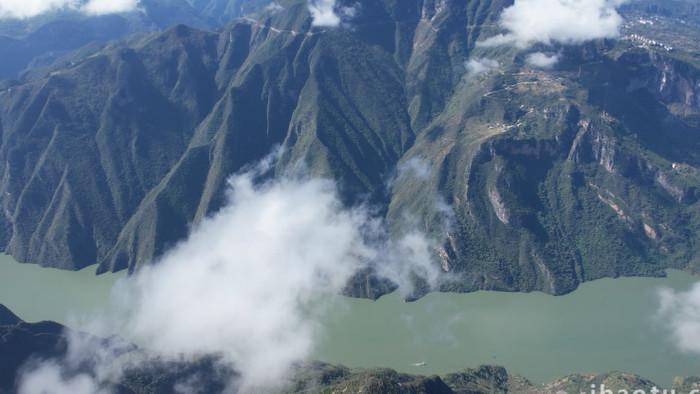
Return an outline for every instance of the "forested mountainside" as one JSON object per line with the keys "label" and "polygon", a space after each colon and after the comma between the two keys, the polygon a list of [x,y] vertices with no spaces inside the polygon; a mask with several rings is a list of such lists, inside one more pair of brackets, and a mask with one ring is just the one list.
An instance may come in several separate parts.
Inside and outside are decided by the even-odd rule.
{"label": "forested mountainside", "polygon": [[[584,281],[605,277],[663,274],[668,267],[695,272],[698,266],[700,131],[700,71],[689,41],[695,39],[698,8],[687,2],[668,2],[663,10],[641,1],[621,10],[629,22],[653,14],[658,23],[628,23],[621,37],[558,47],[556,64],[537,65],[519,46],[485,46],[478,43],[501,32],[498,16],[513,2],[496,0],[404,0],[358,1],[351,21],[336,28],[313,26],[306,1],[288,0],[232,21],[216,32],[178,25],[161,32],[132,36],[115,44],[88,46],[65,56],[51,66],[35,68],[20,81],[3,81],[0,90],[1,247],[20,261],[73,270],[97,263],[100,272],[139,268],[184,237],[191,226],[224,204],[227,177],[281,146],[283,151],[275,171],[277,175],[298,172],[335,179],[345,205],[365,202],[377,207],[396,236],[411,223],[444,243],[435,262],[443,271],[460,274],[442,290],[471,291],[481,289],[567,293]],[[678,43],[673,49],[643,41],[649,36],[666,34],[672,28]],[[675,20],[684,15],[687,29],[661,23]],[[355,295],[375,294],[360,285]]]}

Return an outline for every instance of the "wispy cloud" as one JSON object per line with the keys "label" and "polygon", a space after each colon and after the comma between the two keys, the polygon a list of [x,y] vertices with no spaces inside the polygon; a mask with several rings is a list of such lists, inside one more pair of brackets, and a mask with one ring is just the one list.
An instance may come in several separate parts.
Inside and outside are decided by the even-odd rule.
{"label": "wispy cloud", "polygon": [[102,393],[92,377],[86,374],[80,374],[68,377],[64,376],[61,366],[55,361],[47,361],[31,368],[21,381],[18,390],[19,394],[49,393],[54,394],[83,394],[92,393],[97,394]]}
{"label": "wispy cloud", "polygon": [[436,289],[446,277],[444,273],[437,268],[434,257],[440,245],[426,236],[420,230],[410,229],[403,234],[397,239],[390,242],[389,246],[384,255],[384,260],[380,260],[376,267],[377,272],[380,277],[388,279],[398,285],[398,291],[404,298],[409,298],[414,295],[416,279],[424,281],[430,289]]}
{"label": "wispy cloud", "polygon": [[487,58],[478,58],[474,59],[471,59],[465,62],[465,67],[467,71],[466,78],[471,78],[477,76],[481,74],[487,74],[499,67],[499,62],[495,60]]}
{"label": "wispy cloud", "polygon": [[[217,213],[200,223],[186,239],[171,250],[158,261],[119,283],[114,289],[113,306],[102,315],[89,319],[81,325],[102,332],[109,328],[168,359],[216,354],[241,374],[236,387],[261,387],[282,381],[294,363],[309,357],[322,328],[317,321],[329,306],[329,293],[340,293],[350,279],[358,270],[370,266],[380,275],[395,282],[403,294],[410,294],[416,276],[434,287],[440,283],[441,273],[436,260],[435,243],[418,231],[408,231],[399,239],[389,240],[382,220],[372,216],[365,207],[345,208],[338,198],[335,183],[329,180],[305,178],[288,178],[260,181],[261,176],[273,166],[274,160],[270,159],[246,172],[230,177],[229,203]],[[116,380],[113,362],[122,351],[111,346],[86,346],[75,340],[71,346],[73,359],[90,358],[90,364],[101,366],[106,371],[97,375],[97,386],[101,375]],[[25,374],[26,387],[39,388],[42,381],[55,386],[55,363],[49,362]],[[66,376],[62,384],[67,387],[86,384],[81,376]],[[102,354],[95,362],[94,354]]]}
{"label": "wispy cloud", "polygon": [[483,46],[493,46],[507,44],[513,44],[521,48],[526,48],[536,43],[551,44],[555,42],[565,44],[578,44],[593,39],[617,37],[619,28],[623,21],[622,17],[617,13],[616,8],[627,0],[515,0],[514,4],[502,12],[499,23],[508,33],[494,36],[477,44]]}
{"label": "wispy cloud", "polygon": [[138,4],[138,0],[90,0],[86,1],[80,0],[30,0],[26,1],[18,0],[0,0],[0,18],[25,18],[32,17],[49,12],[64,9],[72,9],[90,15],[100,15],[133,11],[137,9]]}
{"label": "wispy cloud", "polygon": [[275,2],[268,4],[264,9],[272,12],[278,12],[284,9],[279,3]]}
{"label": "wispy cloud", "polygon": [[91,0],[77,8],[86,14],[95,15],[103,15],[107,14],[127,12],[136,10],[138,5],[138,0]]}
{"label": "wispy cloud", "polygon": [[[390,245],[388,253],[382,254],[389,256],[387,262],[379,266],[379,272],[382,277],[389,278],[393,283],[401,284],[399,290],[404,297],[410,297],[414,291],[413,287],[417,277],[432,289],[437,289],[444,283],[455,279],[452,273],[448,273],[441,268],[436,267],[434,256],[439,255],[447,234],[451,231],[454,218],[454,210],[440,194],[433,192],[420,197],[425,204],[426,212],[421,213],[422,217],[416,217],[417,212],[402,212],[399,216],[391,218],[395,230],[394,239],[389,241]],[[425,191],[434,189],[430,184],[431,162],[418,156],[414,156],[400,162],[397,168],[396,179],[391,179],[387,187],[391,191],[397,184],[416,183]],[[440,235],[434,237],[425,236],[425,231]]]}
{"label": "wispy cloud", "polygon": [[541,52],[536,52],[528,55],[526,61],[529,65],[540,68],[547,69],[551,68],[558,62],[560,58],[560,54],[548,54]]}
{"label": "wispy cloud", "polygon": [[347,23],[356,16],[359,11],[360,6],[356,3],[350,6],[339,6],[335,0],[309,0],[308,5],[309,12],[311,13],[313,26],[322,27],[336,27]]}
{"label": "wispy cloud", "polygon": [[399,176],[408,176],[422,180],[427,180],[430,175],[430,167],[428,162],[423,160],[418,157],[413,157],[409,159],[404,161],[399,164],[397,169]]}
{"label": "wispy cloud", "polygon": [[686,292],[675,292],[674,290],[666,288],[659,291],[660,305],[657,316],[660,322],[669,329],[672,338],[676,345],[680,350],[689,352],[700,353],[700,283],[696,283],[691,289]]}

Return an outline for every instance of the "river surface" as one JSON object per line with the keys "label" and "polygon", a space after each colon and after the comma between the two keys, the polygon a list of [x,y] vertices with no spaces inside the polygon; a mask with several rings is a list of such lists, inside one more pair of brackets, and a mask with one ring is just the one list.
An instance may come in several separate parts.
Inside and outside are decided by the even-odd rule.
{"label": "river surface", "polygon": [[[668,278],[637,278],[605,279],[583,284],[572,294],[556,297],[538,293],[514,293],[480,292],[465,294],[432,293],[415,302],[406,303],[397,295],[384,296],[376,302],[339,297],[322,321],[325,330],[315,354],[316,358],[353,367],[389,367],[405,372],[422,374],[445,373],[483,364],[504,365],[510,373],[518,373],[537,383],[545,383],[573,372],[594,373],[616,370],[639,374],[667,388],[674,376],[700,374],[700,357],[679,352],[668,339],[668,329],[654,316],[659,305],[658,292],[662,286],[685,292],[698,279],[677,271],[669,271]],[[26,321],[53,320],[66,324],[70,315],[87,314],[107,304],[111,287],[124,273],[94,276],[94,267],[72,272],[15,263],[10,256],[0,255],[0,301]]]}
{"label": "river surface", "polygon": [[[540,293],[503,293],[482,291],[468,294],[433,293],[415,302],[405,303],[396,295],[385,296],[377,301],[343,299],[342,304],[346,312],[329,315],[326,322],[329,332],[318,351],[319,357],[331,362],[354,366],[388,366],[401,371],[424,374],[444,373],[482,364],[505,365],[508,371],[520,374],[537,383],[549,382],[571,373],[596,373],[617,370],[641,375],[665,387],[669,387],[673,376],[700,375],[700,357],[678,351],[669,340],[668,328],[655,316],[659,307],[659,287],[666,287],[681,291],[689,289],[698,279],[678,271],[668,271],[668,278],[634,278],[604,279],[582,284],[574,293],[556,297]],[[413,365],[425,362],[425,367]]]}
{"label": "river surface", "polygon": [[111,288],[118,279],[125,277],[125,272],[95,275],[96,266],[88,267],[78,271],[68,271],[51,268],[46,268],[33,264],[19,264],[10,256],[0,253],[0,302],[25,321],[34,322],[45,320],[50,320],[65,324],[71,315],[77,316],[90,313],[108,304]]}

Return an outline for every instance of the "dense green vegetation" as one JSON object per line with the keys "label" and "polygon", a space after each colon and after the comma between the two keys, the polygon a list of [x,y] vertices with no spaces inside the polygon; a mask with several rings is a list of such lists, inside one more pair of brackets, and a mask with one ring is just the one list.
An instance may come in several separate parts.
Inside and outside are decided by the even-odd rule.
{"label": "dense green vegetation", "polygon": [[[351,28],[323,29],[313,27],[304,0],[282,0],[283,10],[264,9],[246,19],[234,20],[216,32],[178,25],[161,32],[136,35],[108,46],[96,44],[68,54],[50,66],[36,68],[21,81],[4,81],[0,90],[1,246],[18,260],[74,270],[97,262],[100,271],[138,269],[186,235],[188,228],[223,205],[227,176],[263,157],[277,145],[285,149],[274,173],[322,176],[337,179],[344,204],[368,203],[384,216],[394,236],[416,227],[444,243],[437,265],[460,279],[443,284],[443,290],[470,291],[481,289],[567,293],[583,281],[606,277],[662,274],[669,267],[695,272],[698,265],[698,215],[700,103],[696,92],[700,71],[687,56],[627,40],[604,40],[561,49],[561,60],[552,71],[528,66],[525,53],[512,47],[479,48],[474,43],[497,32],[496,21],[507,1],[449,0],[441,7],[428,0],[364,2]],[[393,288],[364,271],[348,287],[348,293],[373,298]],[[500,65],[489,73],[467,75],[466,59],[491,58]],[[638,24],[634,28],[650,35],[666,24]],[[673,5],[672,11],[696,16],[695,8]],[[640,5],[624,9],[631,15],[653,11]],[[423,168],[426,175],[417,176],[411,166]]]}

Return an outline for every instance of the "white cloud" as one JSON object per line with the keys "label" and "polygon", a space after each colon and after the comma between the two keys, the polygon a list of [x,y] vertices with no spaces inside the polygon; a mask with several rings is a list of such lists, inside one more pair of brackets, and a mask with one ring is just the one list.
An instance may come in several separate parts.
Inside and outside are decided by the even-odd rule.
{"label": "white cloud", "polygon": [[90,15],[102,15],[114,13],[119,13],[132,11],[136,9],[138,4],[138,0],[91,0],[79,8],[83,12]]}
{"label": "white cloud", "polygon": [[430,174],[430,167],[428,162],[423,160],[418,157],[413,157],[409,159],[400,163],[398,169],[399,176],[409,176],[421,180],[425,180],[429,178]]}
{"label": "white cloud", "polygon": [[90,0],[86,1],[78,0],[0,0],[0,18],[24,18],[33,17],[45,13],[63,9],[71,9],[91,15],[99,15],[132,11],[137,8],[138,0]]}
{"label": "white cloud", "polygon": [[310,0],[308,6],[310,12],[312,16],[312,26],[320,26],[335,27],[340,24],[340,17],[335,13],[336,0]]}
{"label": "white cloud", "polygon": [[[400,239],[387,242],[387,231],[382,221],[371,217],[370,210],[362,207],[351,209],[344,208],[337,196],[335,182],[319,179],[276,179],[259,184],[255,181],[275,164],[271,158],[251,171],[230,177],[229,203],[217,213],[201,222],[184,241],[177,245],[154,264],[119,282],[113,290],[113,304],[104,314],[75,325],[91,332],[116,332],[167,359],[217,354],[241,373],[241,380],[234,383],[237,387],[258,388],[281,381],[295,362],[308,358],[322,330],[318,318],[330,307],[328,293],[340,293],[354,273],[371,264],[380,275],[397,283],[402,294],[410,295],[415,277],[422,277],[430,286],[438,286],[442,275],[435,260],[435,244],[418,231],[409,231]],[[121,368],[115,360],[123,361],[124,349],[120,342],[103,344],[78,340],[69,340],[70,350],[67,364],[78,365],[85,362],[96,367],[97,381],[118,381]],[[51,369],[38,369],[24,378],[28,382],[46,381],[53,384]],[[82,383],[82,379],[75,382],[66,379],[65,384]]]}
{"label": "white cloud", "polygon": [[[380,275],[399,285],[399,293],[405,297],[410,297],[414,291],[413,287],[415,278],[420,278],[426,282],[431,289],[438,289],[443,282],[454,279],[444,271],[434,265],[434,256],[438,254],[441,249],[441,243],[444,239],[435,239],[428,237],[419,229],[428,227],[433,234],[447,235],[451,229],[454,217],[454,210],[440,194],[435,194],[426,201],[432,206],[422,221],[410,212],[405,212],[399,217],[392,219],[397,221],[393,226],[398,232],[393,240],[389,240],[389,251],[380,255],[388,256],[387,260],[377,267]],[[430,162],[422,159],[417,155],[401,162],[397,167],[397,175],[387,186],[389,191],[393,188],[396,181],[402,182],[423,182],[422,188],[431,190],[432,186],[426,183],[429,179],[431,170]],[[497,62],[487,60],[485,63],[497,66]]]}
{"label": "white cloud", "polygon": [[137,307],[127,320],[124,329],[128,336],[165,355],[223,353],[242,372],[248,384],[258,385],[282,377],[293,362],[306,357],[311,352],[318,328],[313,319],[303,313],[312,304],[320,303],[324,294],[339,292],[353,273],[368,259],[374,258],[373,251],[363,242],[362,225],[367,219],[362,211],[342,210],[333,185],[330,181],[318,180],[299,182],[284,180],[255,187],[249,174],[232,178],[231,204],[209,219],[205,220],[189,238],[171,251],[156,265],[142,270],[134,279],[124,282],[119,292],[128,296],[123,305],[127,311]]}
{"label": "white cloud", "polygon": [[266,6],[265,9],[266,10],[273,12],[277,12],[283,10],[284,8],[279,3],[273,2]]}
{"label": "white cloud", "polygon": [[0,0],[0,17],[7,18],[23,18],[35,16],[53,10],[64,8],[73,8],[77,5],[76,0]]}
{"label": "white cloud", "polygon": [[663,289],[659,291],[660,303],[660,307],[658,311],[657,317],[670,331],[671,336],[676,345],[680,350],[689,352],[700,353],[700,283],[696,283],[688,292],[676,292],[671,289]]}
{"label": "white cloud", "polygon": [[355,3],[354,5],[350,6],[345,6],[340,8],[340,15],[343,20],[346,21],[350,20],[357,16],[358,12],[359,14],[360,7],[359,3]]}
{"label": "white cloud", "polygon": [[487,58],[478,58],[476,59],[471,59],[465,63],[465,67],[467,70],[467,78],[471,78],[480,74],[486,74],[499,67],[499,62],[495,60]]}
{"label": "white cloud", "polygon": [[398,292],[404,297],[412,296],[414,279],[419,278],[423,279],[431,289],[436,289],[445,277],[443,273],[434,264],[434,255],[439,245],[417,230],[410,230],[394,241],[390,242],[386,255],[388,259],[376,265],[379,276],[388,279],[399,286]]}
{"label": "white cloud", "polygon": [[617,37],[619,28],[623,21],[622,17],[617,13],[616,8],[627,0],[515,0],[514,4],[501,13],[499,24],[509,32],[495,36],[477,44],[483,46],[493,46],[505,44],[514,44],[521,48],[526,48],[533,44],[538,43],[550,44],[554,42],[565,44],[579,44],[585,41],[593,39]]}
{"label": "white cloud", "polygon": [[38,365],[29,372],[23,375],[19,383],[18,394],[24,394],[47,393],[54,394],[98,394],[103,393],[90,376],[83,374],[67,378],[63,376],[61,368],[56,362],[50,361]]}
{"label": "white cloud", "polygon": [[537,52],[527,55],[526,62],[530,65],[541,68],[546,69],[552,68],[560,59],[560,55],[557,54],[549,55],[542,52]]}
{"label": "white cloud", "polygon": [[309,0],[308,7],[312,17],[312,25],[319,27],[336,27],[346,23],[357,15],[359,12],[360,7],[358,2],[351,6],[345,6],[339,7],[336,2],[336,0]]}

